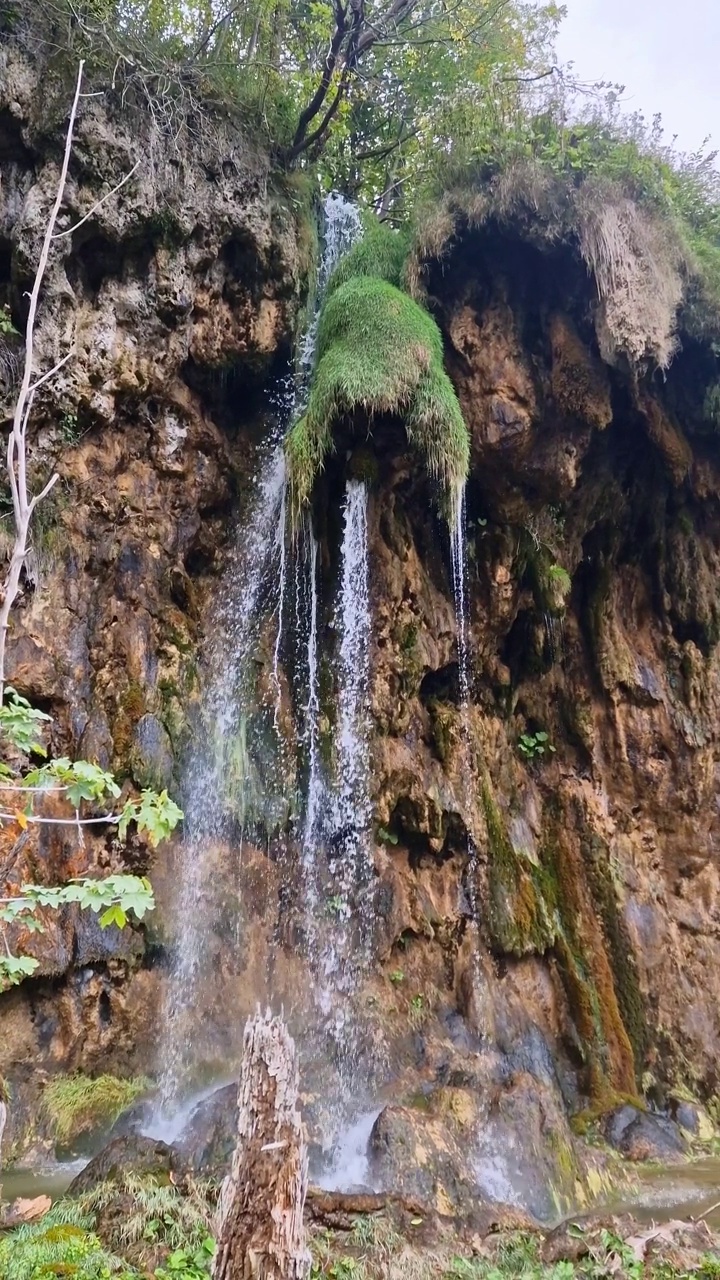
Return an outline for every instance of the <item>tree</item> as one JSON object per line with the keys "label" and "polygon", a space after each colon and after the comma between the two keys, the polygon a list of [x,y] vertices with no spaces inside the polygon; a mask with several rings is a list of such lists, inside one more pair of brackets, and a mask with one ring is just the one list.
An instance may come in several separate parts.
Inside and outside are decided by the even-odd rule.
{"label": "tree", "polygon": [[478,111],[502,110],[553,68],[553,37],[563,10],[552,0],[221,0],[51,0],[11,0],[21,13],[29,13],[27,41],[37,47],[37,31],[45,28],[47,47],[68,46],[88,57],[97,86],[109,83],[146,109],[171,146],[186,132],[196,135],[230,111],[265,133],[280,160],[288,168],[313,164],[330,185],[398,218],[435,155],[448,151],[454,134],[471,130]]}

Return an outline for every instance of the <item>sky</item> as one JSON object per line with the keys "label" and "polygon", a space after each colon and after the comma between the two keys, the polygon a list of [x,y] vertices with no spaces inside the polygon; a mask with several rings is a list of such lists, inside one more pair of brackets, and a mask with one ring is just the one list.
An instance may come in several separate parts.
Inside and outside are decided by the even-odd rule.
{"label": "sky", "polygon": [[627,110],[641,109],[649,121],[656,112],[661,112],[668,142],[675,133],[679,149],[690,151],[700,146],[705,136],[711,133],[713,146],[720,149],[720,0],[619,0],[564,0],[568,13],[560,28],[557,53],[562,62],[573,61],[578,78],[608,80],[626,85],[623,101]]}

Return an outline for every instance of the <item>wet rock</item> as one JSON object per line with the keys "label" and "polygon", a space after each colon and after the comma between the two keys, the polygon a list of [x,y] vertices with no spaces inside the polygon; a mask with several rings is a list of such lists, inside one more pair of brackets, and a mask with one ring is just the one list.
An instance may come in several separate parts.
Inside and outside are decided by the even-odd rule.
{"label": "wet rock", "polygon": [[170,739],[163,725],[157,717],[150,714],[142,716],[135,727],[130,754],[130,762],[133,775],[139,786],[152,788],[157,791],[172,788],[173,782],[174,759]]}
{"label": "wet rock", "polygon": [[136,1134],[126,1134],[114,1138],[99,1154],[95,1156],[73,1181],[68,1189],[69,1196],[87,1193],[100,1183],[118,1181],[126,1174],[151,1175],[162,1181],[167,1182],[176,1162],[172,1148],[163,1142]]}
{"label": "wet rock", "polygon": [[626,1158],[634,1161],[665,1160],[679,1157],[687,1151],[687,1145],[677,1125],[673,1121],[639,1109],[628,1103],[612,1111],[605,1119],[602,1128],[603,1134],[609,1144],[617,1149]]}
{"label": "wet rock", "polygon": [[215,1091],[209,1098],[200,1102],[193,1112],[186,1126],[174,1145],[180,1159],[190,1168],[205,1175],[222,1177],[227,1171],[237,1140],[237,1084],[233,1083]]}
{"label": "wet rock", "polygon": [[440,1214],[452,1215],[462,1208],[469,1212],[474,1200],[470,1150],[466,1140],[464,1147],[448,1125],[437,1118],[418,1109],[400,1106],[388,1106],[380,1114],[371,1132],[369,1148],[371,1180],[377,1185],[409,1198],[416,1198],[429,1204]]}

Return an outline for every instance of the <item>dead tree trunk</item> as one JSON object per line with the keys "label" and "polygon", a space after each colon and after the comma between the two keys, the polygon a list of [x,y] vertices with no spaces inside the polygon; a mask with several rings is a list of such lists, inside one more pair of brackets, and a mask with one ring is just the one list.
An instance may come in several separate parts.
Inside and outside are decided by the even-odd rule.
{"label": "dead tree trunk", "polygon": [[303,1215],[307,1184],[307,1154],[304,1132],[297,1105],[298,1073],[295,1045],[283,1021],[267,1012],[248,1019],[244,1035],[244,1050],[238,1096],[238,1138],[230,1172],[223,1184],[217,1219],[217,1249],[213,1266],[213,1280],[305,1280],[309,1273],[310,1257],[306,1244]]}
{"label": "dead tree trunk", "polygon": [[0,1192],[1,1189],[2,1155],[2,1145],[3,1137],[7,1116],[7,1107],[3,1095],[3,1083],[0,1077]]}

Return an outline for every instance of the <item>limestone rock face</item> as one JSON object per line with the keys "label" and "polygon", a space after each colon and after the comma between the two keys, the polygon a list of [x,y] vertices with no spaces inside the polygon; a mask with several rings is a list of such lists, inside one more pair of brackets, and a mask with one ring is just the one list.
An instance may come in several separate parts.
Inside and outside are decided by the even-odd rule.
{"label": "limestone rock face", "polygon": [[[71,351],[72,357],[36,399],[31,428],[30,480],[37,489],[56,468],[61,479],[37,515],[25,586],[13,619],[6,674],[19,691],[52,715],[51,751],[96,761],[129,785],[176,788],[176,764],[197,682],[196,648],[207,620],[206,604],[232,537],[234,514],[242,503],[253,444],[264,432],[267,401],[259,394],[287,354],[301,291],[297,212],[273,187],[267,156],[229,124],[221,123],[199,144],[160,138],[149,115],[124,109],[117,98],[89,97],[80,105],[69,179],[57,230],[70,228],[139,161],[131,180],[52,250],[36,334],[35,367],[42,373]],[[35,980],[0,998],[0,1075],[12,1081],[15,1099],[6,1136],[6,1153],[28,1126],[32,1092],[54,1071],[150,1070],[160,1004],[159,975],[148,969],[142,932],[99,930],[96,918],[69,911],[45,915],[45,933],[16,939],[41,961]],[[73,87],[28,59],[9,41],[0,51],[0,301],[20,330],[55,184]],[[28,879],[54,883],[74,875],[150,870],[150,850],[133,837],[128,850],[89,829],[81,843],[71,828],[22,831],[4,826],[0,854],[0,888]],[[0,334],[0,420],[9,418],[23,352],[21,338]]]}
{"label": "limestone rock face", "polygon": [[[718,377],[717,355],[686,333],[664,380],[604,361],[593,332],[591,284],[571,245],[534,244],[522,226],[460,233],[445,261],[427,272],[429,303],[444,332],[447,360],[473,440],[467,503],[468,706],[462,709],[447,527],[398,421],[346,422],[315,493],[323,660],[334,652],[341,497],[359,447],[376,455],[368,516],[371,572],[371,756],[375,880],[373,956],[354,999],[363,1016],[351,1068],[381,1109],[369,1154],[375,1180],[426,1200],[440,1212],[465,1212],[469,1198],[527,1203],[543,1217],[591,1193],[601,1174],[572,1131],[644,1091],[663,1117],[687,1091],[712,1104],[720,1052],[720,649],[720,449],[702,410],[705,386]],[[55,717],[52,746],[112,766],[127,782],[176,782],[219,577],[230,559],[234,521],[243,516],[255,447],[268,427],[272,377],[291,340],[302,273],[294,215],[274,188],[267,160],[248,141],[219,132],[213,155],[159,154],[155,140],[91,99],[82,112],[64,224],[79,216],[143,154],[137,177],[70,238],[53,262],[37,357],[46,367],[75,340],[78,353],[37,406],[32,463],[41,477],[56,461],[61,477],[16,617],[9,656],[12,682]],[[138,840],[125,852],[103,838],[29,840],[6,828],[0,853],[3,882],[129,867],[151,873],[161,907],[143,936],[104,934],[69,912],[36,941],[40,977],[0,999],[0,1073],[12,1081],[18,1114],[32,1110],[28,1065],[39,1083],[56,1070],[154,1071],[169,938],[168,904],[183,864],[172,842],[153,858]],[[287,879],[300,851],[268,830],[214,848],[196,1026],[209,1078],[231,1078],[239,1028],[258,1000],[283,1002],[296,1037],[306,1036],[302,1101],[319,1148],[333,1081],[349,1068],[323,1020],[310,1021],[301,885]],[[0,130],[11,116],[0,187],[0,297],[18,319],[56,171],[56,149],[36,118],[34,69],[6,49],[0,52]],[[201,1160],[225,1158],[224,1119],[214,1104],[193,1140]],[[627,1127],[629,1156],[660,1149],[640,1111]],[[293,722],[293,671],[279,672],[280,723]],[[262,635],[259,683],[271,684],[273,641]],[[323,692],[323,747],[338,710]],[[7,405],[11,397],[12,351],[0,360]],[[334,928],[330,903],[320,927]],[[230,909],[240,896],[240,929]]]}

